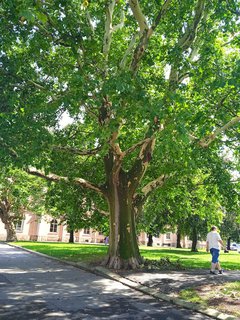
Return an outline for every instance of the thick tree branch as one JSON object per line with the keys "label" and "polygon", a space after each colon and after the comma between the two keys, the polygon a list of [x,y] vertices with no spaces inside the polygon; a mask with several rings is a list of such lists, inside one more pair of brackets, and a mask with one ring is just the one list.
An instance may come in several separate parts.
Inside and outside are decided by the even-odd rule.
{"label": "thick tree branch", "polygon": [[124,24],[124,20],[125,16],[123,9],[121,12],[120,19],[120,23],[112,27],[114,28],[112,28],[113,32],[114,32],[122,28],[123,28]]}
{"label": "thick tree branch", "polygon": [[105,31],[103,43],[103,54],[105,58],[106,62],[108,59],[108,54],[109,52],[112,39],[112,17],[116,1],[114,0],[113,1],[112,0],[108,6],[107,5],[106,12]]}
{"label": "thick tree branch", "polygon": [[124,69],[126,67],[127,59],[129,55],[133,50],[134,46],[136,42],[136,40],[139,35],[140,34],[136,33],[132,36],[132,38],[128,47],[120,63],[120,69]]}
{"label": "thick tree branch", "polygon": [[107,211],[103,210],[99,208],[94,204],[92,206],[92,210],[96,210],[97,211],[103,215],[105,216],[109,216],[110,213]]}
{"label": "thick tree branch", "polygon": [[64,181],[68,183],[74,183],[74,184],[82,187],[88,189],[95,191],[100,194],[104,195],[103,190],[98,186],[84,179],[80,178],[75,178],[71,180],[68,177],[60,176],[53,174],[46,174],[34,168],[30,168],[26,169],[26,172],[32,175],[37,176],[44,179],[48,181],[57,182]]}
{"label": "thick tree branch", "polygon": [[161,20],[167,12],[169,8],[172,1],[173,0],[165,0],[165,1],[155,20],[155,21],[151,27],[152,33],[156,28],[158,24],[159,24]]}
{"label": "thick tree branch", "polygon": [[130,189],[131,189],[133,194],[138,186],[146,171],[151,160],[153,151],[154,151],[156,138],[155,137],[155,133],[164,130],[164,126],[163,125],[159,123],[159,120],[157,116],[155,116],[153,122],[153,124],[149,126],[148,130],[146,133],[145,138],[142,142],[140,151],[132,167],[129,171],[129,186],[131,185]]}
{"label": "thick tree branch", "polygon": [[155,143],[155,138],[153,137],[143,143],[141,149],[137,158],[132,168],[129,172],[129,187],[133,195],[138,186],[146,171],[148,167],[150,161],[152,157],[152,153],[154,149]]}
{"label": "thick tree branch", "polygon": [[[178,40],[177,47],[179,47],[181,50],[183,52],[190,48],[192,45],[196,37],[198,27],[203,16],[204,11],[205,7],[205,0],[198,0],[194,10],[195,14],[192,22],[186,29],[184,33]],[[176,67],[172,65],[171,68],[169,79],[170,87],[175,88],[179,81],[179,71]]]}
{"label": "thick tree branch", "polygon": [[113,15],[113,13],[116,2],[115,0],[112,0],[109,4],[106,9],[106,13],[105,30],[104,38],[103,43],[103,54],[105,58],[106,63],[107,62],[111,44],[112,40],[112,33],[123,27],[124,23],[124,12],[122,9],[121,14],[121,19],[120,23],[115,26],[112,25]]}
{"label": "thick tree branch", "polygon": [[150,182],[145,186],[143,187],[141,191],[143,192],[145,197],[148,197],[150,193],[156,189],[156,188],[161,187],[163,186],[168,177],[167,175],[161,175],[161,176],[154,180]]}
{"label": "thick tree branch", "polygon": [[138,0],[129,0],[129,4],[133,13],[134,16],[138,23],[140,30],[141,34],[146,30],[148,30],[149,29],[146,18],[142,12],[142,11],[139,4]]}
{"label": "thick tree branch", "polygon": [[124,156],[125,156],[133,152],[136,148],[140,147],[145,143],[150,141],[150,138],[147,138],[137,143],[128,149],[123,152]]}
{"label": "thick tree branch", "polygon": [[137,208],[136,213],[138,213],[139,214],[142,210],[142,208],[147,199],[152,192],[156,189],[162,187],[165,183],[169,176],[165,175],[161,175],[161,176],[154,180],[150,182],[145,186],[142,189],[142,194],[135,194],[133,198],[134,200],[134,207],[136,207]]}
{"label": "thick tree branch", "polygon": [[202,147],[206,148],[207,147],[215,140],[217,136],[223,133],[230,128],[234,126],[238,123],[240,122],[240,116],[237,116],[231,120],[223,126],[218,128],[210,135],[206,137],[205,137],[198,142],[198,144]]}
{"label": "thick tree branch", "polygon": [[133,12],[134,16],[138,22],[140,29],[140,37],[141,35],[140,41],[134,52],[133,57],[131,64],[131,70],[135,73],[136,73],[139,67],[140,61],[144,54],[148,44],[149,40],[153,34],[154,31],[161,20],[165,15],[167,11],[168,10],[172,0],[165,0],[165,1],[158,14],[153,24],[149,29],[146,19],[142,13],[137,0],[131,1],[129,1],[131,8]]}
{"label": "thick tree branch", "polygon": [[205,6],[205,0],[198,0],[194,12],[195,12],[194,17],[192,24],[187,27],[185,32],[182,37],[178,40],[178,44],[182,49],[184,51],[189,48],[192,44],[196,36],[197,29],[202,18]]}
{"label": "thick tree branch", "polygon": [[112,133],[112,136],[110,142],[109,142],[111,150],[111,154],[113,155],[114,159],[114,160],[111,173],[113,174],[113,178],[116,182],[118,180],[118,176],[121,169],[122,163],[124,157],[124,153],[121,150],[119,143],[116,142],[117,139],[119,134],[119,131],[116,131]]}

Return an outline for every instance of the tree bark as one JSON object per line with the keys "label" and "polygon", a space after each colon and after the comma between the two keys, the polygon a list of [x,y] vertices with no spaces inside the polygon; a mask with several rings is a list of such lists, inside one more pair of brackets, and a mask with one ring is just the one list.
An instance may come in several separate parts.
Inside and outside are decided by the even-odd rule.
{"label": "tree bark", "polygon": [[231,241],[231,237],[230,236],[227,240],[227,250],[230,250]]}
{"label": "tree bark", "polygon": [[7,236],[6,241],[9,242],[17,241],[17,238],[15,228],[13,222],[8,222],[10,223],[5,223],[5,228],[7,232]]}
{"label": "tree bark", "polygon": [[194,228],[192,231],[192,246],[191,251],[194,252],[198,252],[197,247],[197,243],[198,239],[197,230]]}
{"label": "tree bark", "polygon": [[151,246],[152,248],[153,244],[153,238],[152,234],[148,234],[148,241],[147,246]]}
{"label": "tree bark", "polygon": [[10,202],[6,199],[5,198],[2,202],[1,200],[0,213],[0,218],[4,225],[7,233],[6,241],[9,242],[13,241],[17,241],[16,231],[15,230],[13,218],[10,212],[11,206]]}
{"label": "tree bark", "polygon": [[71,229],[69,233],[70,233],[69,239],[69,243],[74,243],[74,230]]}
{"label": "tree bark", "polygon": [[177,231],[177,246],[175,247],[179,248],[182,248],[181,243],[181,234],[179,228]]}
{"label": "tree bark", "polygon": [[117,179],[113,177],[108,189],[108,193],[107,197],[110,215],[110,225],[109,248],[108,256],[105,262],[105,265],[110,268],[117,269],[137,269],[143,261],[138,248],[136,229],[135,216],[133,205],[133,198],[129,190],[129,186],[127,176],[122,170],[117,176]]}

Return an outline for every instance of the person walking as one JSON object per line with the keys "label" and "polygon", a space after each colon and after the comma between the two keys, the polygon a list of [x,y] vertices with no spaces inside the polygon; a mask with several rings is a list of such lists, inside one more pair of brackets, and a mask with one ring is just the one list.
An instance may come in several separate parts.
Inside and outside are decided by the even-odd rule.
{"label": "person walking", "polygon": [[219,257],[221,246],[223,246],[223,242],[220,235],[217,231],[217,227],[212,225],[211,230],[207,235],[206,246],[206,251],[211,253],[212,257],[211,267],[210,274],[217,274],[216,271],[217,268],[219,274],[222,274],[222,271],[219,260]]}

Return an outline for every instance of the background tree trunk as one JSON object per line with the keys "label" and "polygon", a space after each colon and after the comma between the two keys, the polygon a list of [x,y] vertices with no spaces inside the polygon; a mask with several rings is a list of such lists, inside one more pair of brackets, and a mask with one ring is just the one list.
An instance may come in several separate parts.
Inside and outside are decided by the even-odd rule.
{"label": "background tree trunk", "polygon": [[74,230],[71,229],[69,233],[70,233],[69,239],[69,243],[74,243]]}
{"label": "background tree trunk", "polygon": [[231,241],[231,237],[230,236],[227,240],[227,250],[230,250]]}
{"label": "background tree trunk", "polygon": [[148,234],[148,241],[147,246],[151,246],[152,248],[153,244],[153,238],[152,234]]}
{"label": "background tree trunk", "polygon": [[177,231],[177,243],[176,247],[178,248],[182,248],[181,243],[181,234],[179,228]]}
{"label": "background tree trunk", "polygon": [[192,244],[191,251],[194,252],[198,252],[197,248],[197,244],[198,238],[197,231],[194,227],[192,231]]}

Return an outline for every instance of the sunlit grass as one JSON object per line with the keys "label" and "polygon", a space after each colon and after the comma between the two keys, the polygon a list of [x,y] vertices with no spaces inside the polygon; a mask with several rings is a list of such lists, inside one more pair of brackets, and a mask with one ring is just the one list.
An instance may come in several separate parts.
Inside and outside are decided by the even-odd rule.
{"label": "sunlit grass", "polygon": [[[152,259],[158,259],[164,257],[169,257],[170,260],[173,261],[180,259],[181,264],[187,268],[202,268],[206,269],[210,267],[211,255],[204,250],[199,250],[199,252],[191,252],[190,249],[163,248],[140,247],[141,253],[145,258]],[[220,257],[220,261],[223,269],[230,270],[240,270],[240,254],[235,251],[229,251],[229,253],[224,253],[221,250]]]}
{"label": "sunlit grass", "polygon": [[61,259],[66,260],[77,262],[77,261],[88,262],[98,260],[104,257],[107,253],[107,246],[100,245],[84,244],[59,243],[47,242],[17,242],[13,243],[19,246],[51,256]]}
{"label": "sunlit grass", "polygon": [[229,295],[231,294],[236,298],[240,299],[240,281],[237,281],[233,282],[225,284],[223,291],[223,293]]}
{"label": "sunlit grass", "polygon": [[[31,250],[39,252],[65,260],[73,261],[92,262],[101,260],[107,254],[108,246],[95,244],[81,244],[77,243],[73,244],[69,243],[39,242],[16,242],[15,244]],[[167,257],[172,261],[180,260],[182,265],[187,268],[201,268],[208,269],[210,265],[211,255],[203,250],[196,252],[191,252],[190,249],[161,248],[140,246],[141,255],[146,259],[152,259],[156,260]],[[235,251],[231,251],[228,253],[221,252],[220,259],[223,269],[230,270],[240,270],[240,254]]]}
{"label": "sunlit grass", "polygon": [[202,305],[202,306],[206,306],[207,305],[204,299],[201,298],[196,291],[196,289],[192,288],[188,289],[186,289],[181,291],[179,295],[180,298],[189,302],[196,303],[198,303]]}

